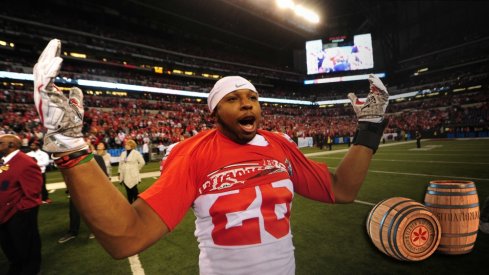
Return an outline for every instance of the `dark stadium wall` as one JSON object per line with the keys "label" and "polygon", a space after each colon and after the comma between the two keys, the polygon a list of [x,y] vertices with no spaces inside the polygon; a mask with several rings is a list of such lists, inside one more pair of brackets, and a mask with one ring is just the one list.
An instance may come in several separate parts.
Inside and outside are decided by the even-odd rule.
{"label": "dark stadium wall", "polygon": [[376,73],[385,72],[388,76],[390,72],[385,71],[388,66],[386,66],[385,59],[386,55],[383,53],[388,50],[384,48],[387,47],[386,43],[383,43],[381,35],[380,35],[376,33],[372,33],[372,41],[373,45],[372,46],[373,50],[374,62],[374,68],[371,70]]}
{"label": "dark stadium wall", "polygon": [[489,3],[485,1],[417,1],[412,3],[407,2],[400,6],[398,13],[400,49],[400,59],[405,59],[414,57],[438,50],[440,50],[470,41],[477,37],[481,37],[489,35],[489,29],[484,27],[487,20],[486,12],[489,7]]}
{"label": "dark stadium wall", "polygon": [[294,71],[301,73],[305,75],[306,75],[307,71],[306,60],[306,54],[305,50],[294,50],[292,54],[293,54],[293,65]]}

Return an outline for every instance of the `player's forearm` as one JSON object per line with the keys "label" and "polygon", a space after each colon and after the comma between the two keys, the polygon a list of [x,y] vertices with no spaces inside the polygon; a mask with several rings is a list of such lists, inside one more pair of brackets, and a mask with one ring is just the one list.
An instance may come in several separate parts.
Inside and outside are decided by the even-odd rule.
{"label": "player's forearm", "polygon": [[348,203],[353,202],[357,195],[367,174],[369,165],[373,154],[373,150],[361,145],[353,145],[343,159],[332,176],[333,182],[333,188],[335,196],[335,201],[338,203]]}
{"label": "player's forearm", "polygon": [[85,164],[76,166],[69,169],[62,170],[63,175],[70,192],[71,198],[83,218],[104,248],[115,258],[123,258],[137,253],[146,247],[140,239],[144,238],[144,234],[141,229],[138,212],[130,205],[125,197],[114,186],[105,175],[94,160]]}

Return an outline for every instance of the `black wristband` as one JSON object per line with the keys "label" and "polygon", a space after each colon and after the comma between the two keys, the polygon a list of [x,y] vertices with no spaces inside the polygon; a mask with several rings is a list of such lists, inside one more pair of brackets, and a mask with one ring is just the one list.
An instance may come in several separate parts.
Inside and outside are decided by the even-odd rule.
{"label": "black wristband", "polygon": [[353,140],[353,144],[358,145],[362,145],[372,149],[374,154],[377,150],[384,130],[388,123],[388,119],[384,119],[384,120],[378,123],[368,122],[364,121],[360,121],[358,124],[357,130],[354,136]]}
{"label": "black wristband", "polygon": [[56,159],[53,161],[57,164],[60,164],[67,161],[78,158],[79,157],[90,154],[92,150],[88,149],[84,149],[84,150],[77,151],[72,153],[68,155],[63,156]]}

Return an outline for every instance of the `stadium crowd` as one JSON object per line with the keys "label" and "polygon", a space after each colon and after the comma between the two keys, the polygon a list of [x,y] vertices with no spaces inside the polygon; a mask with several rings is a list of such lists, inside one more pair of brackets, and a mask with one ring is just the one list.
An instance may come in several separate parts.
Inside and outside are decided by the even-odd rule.
{"label": "stadium crowd", "polygon": [[[208,113],[206,104],[193,99],[147,93],[128,93],[125,97],[115,96],[85,95],[85,111],[84,132],[94,145],[102,141],[112,148],[121,148],[125,138],[132,138],[142,145],[144,139],[148,139],[155,146],[160,143],[168,145],[194,135],[198,132],[213,127],[213,122]],[[453,132],[487,131],[489,127],[489,95],[478,92],[470,92],[444,96],[432,97],[397,103],[392,101],[387,110],[390,121],[386,133],[397,133],[401,138],[407,133],[414,135],[414,131],[422,131],[424,136],[441,137],[446,133]],[[325,136],[336,137],[351,137],[357,127],[353,112],[348,104],[327,108],[316,106],[295,106],[264,103],[263,108],[264,121],[262,125],[264,129],[283,132],[294,138],[316,136],[321,133]],[[11,86],[0,93],[1,108],[0,125],[0,132],[17,134],[26,139],[25,147],[29,140],[42,138],[42,130],[34,108],[32,92],[21,86]]]}

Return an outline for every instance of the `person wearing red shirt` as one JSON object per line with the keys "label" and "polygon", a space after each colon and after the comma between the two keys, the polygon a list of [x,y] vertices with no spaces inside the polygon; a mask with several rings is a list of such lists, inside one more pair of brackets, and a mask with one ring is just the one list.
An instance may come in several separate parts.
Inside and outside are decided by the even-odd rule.
{"label": "person wearing red shirt", "polygon": [[43,181],[41,171],[35,159],[28,156],[19,150],[21,146],[21,140],[16,136],[7,134],[0,137],[0,245],[4,253],[10,264],[8,274],[37,274],[40,272],[41,260],[41,242],[38,227],[38,209],[41,202],[41,192]]}
{"label": "person wearing red shirt", "polygon": [[290,209],[295,193],[324,203],[349,203],[354,201],[366,176],[372,157],[377,149],[387,121],[383,119],[388,100],[386,88],[376,76],[369,77],[371,91],[364,103],[353,94],[348,95],[359,120],[354,142],[334,173],[329,172],[326,165],[307,159],[287,135],[259,130],[262,117],[257,89],[247,80],[238,76],[229,76],[218,80],[210,92],[207,101],[209,109],[216,122],[216,129],[204,131],[173,146],[167,154],[160,177],[130,205],[110,182],[93,160],[82,137],[81,130],[83,115],[83,93],[76,87],[71,89],[69,99],[62,94],[52,82],[61,66],[60,50],[61,42],[54,38],[43,52],[34,68],[34,96],[37,110],[47,130],[44,148],[55,155],[57,164],[64,176],[73,201],[101,245],[115,258],[124,258],[143,251],[175,228],[188,210],[192,208],[196,216],[196,234],[200,248],[199,265],[201,274],[295,274],[295,262],[290,225]]}

